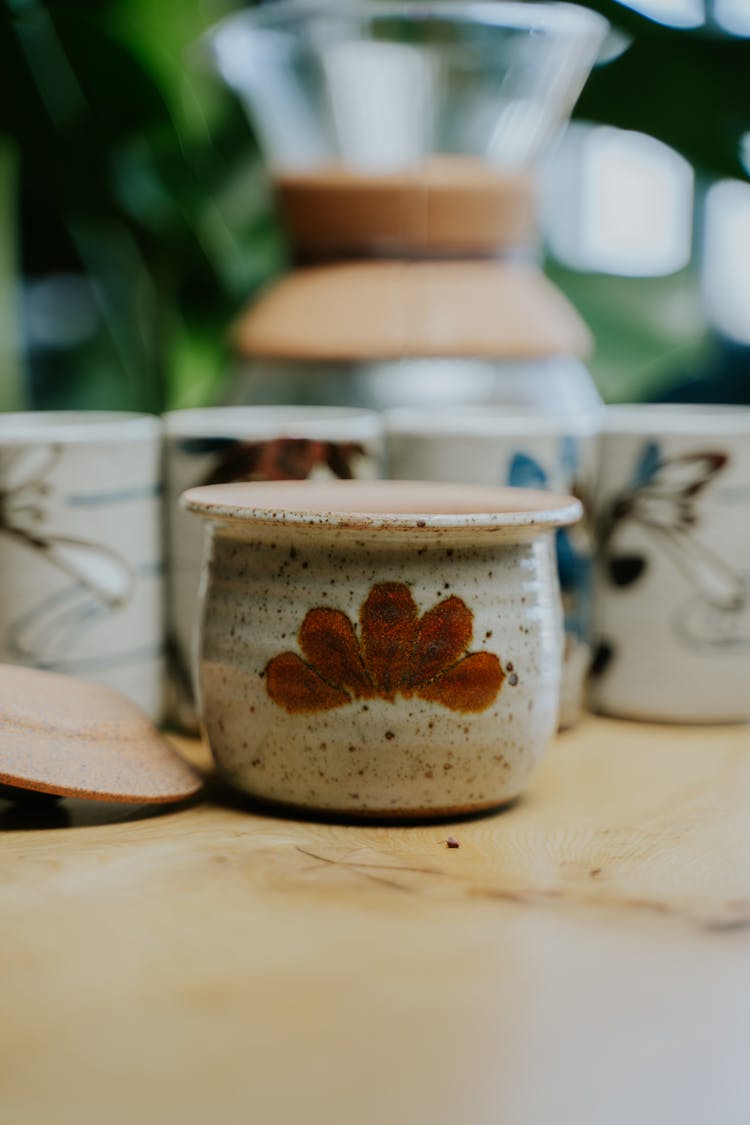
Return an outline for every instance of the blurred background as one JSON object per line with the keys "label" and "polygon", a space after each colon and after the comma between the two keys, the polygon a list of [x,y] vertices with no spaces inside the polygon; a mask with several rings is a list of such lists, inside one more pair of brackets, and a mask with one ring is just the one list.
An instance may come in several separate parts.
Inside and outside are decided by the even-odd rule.
{"label": "blurred background", "polygon": [[[89,408],[158,411],[219,401],[227,391],[227,326],[248,299],[287,266],[287,250],[251,127],[237,101],[197,59],[194,46],[203,31],[239,4],[221,0],[0,0],[0,410]],[[604,400],[661,399],[750,403],[750,0],[596,0],[586,5],[604,14],[617,30],[609,45],[609,61],[595,70],[576,108],[575,119],[547,165],[542,207],[547,272],[580,310],[596,339],[591,371]]]}

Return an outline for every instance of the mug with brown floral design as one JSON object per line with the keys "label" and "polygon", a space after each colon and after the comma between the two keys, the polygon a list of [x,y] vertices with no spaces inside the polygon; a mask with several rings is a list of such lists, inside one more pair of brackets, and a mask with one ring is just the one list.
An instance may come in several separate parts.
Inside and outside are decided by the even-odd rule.
{"label": "mug with brown floral design", "polygon": [[178,507],[179,494],[190,487],[239,481],[374,478],[381,476],[383,452],[383,425],[380,415],[370,411],[338,407],[232,406],[173,411],[165,416],[166,450],[166,517],[168,549],[168,605],[171,689],[173,718],[185,727],[193,726],[192,703],[193,640],[203,545],[203,528]]}
{"label": "mug with brown floral design", "polygon": [[193,489],[182,498],[185,508],[211,522],[204,580],[198,698],[202,723],[220,771],[232,785],[265,801],[356,816],[424,817],[477,811],[504,803],[522,792],[556,725],[561,668],[562,614],[553,550],[553,530],[581,518],[581,504],[574,498],[530,490],[390,481],[231,484]]}

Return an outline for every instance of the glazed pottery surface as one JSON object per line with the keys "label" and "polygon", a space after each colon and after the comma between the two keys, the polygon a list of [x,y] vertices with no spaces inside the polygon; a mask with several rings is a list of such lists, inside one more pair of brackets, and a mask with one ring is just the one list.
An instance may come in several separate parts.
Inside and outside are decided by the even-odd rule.
{"label": "glazed pottery surface", "polygon": [[0,658],[6,662],[83,676],[123,692],[155,719],[161,716],[163,683],[163,583],[161,507],[161,424],[155,417],[115,412],[60,412],[1,415],[0,421]]}
{"label": "glazed pottery surface", "polygon": [[604,412],[596,508],[597,554],[595,613],[596,654],[594,663],[593,702],[600,711],[629,718],[683,722],[745,721],[750,715],[750,410],[737,407],[644,405],[611,407]]}
{"label": "glazed pottery surface", "polygon": [[561,612],[552,548],[552,530],[580,518],[577,500],[540,492],[396,482],[229,485],[190,490],[183,499],[188,509],[211,521],[212,535],[205,579],[200,668],[200,710],[206,733],[221,773],[235,786],[257,797],[290,805],[357,815],[421,816],[479,810],[517,797],[556,726],[560,674]]}
{"label": "glazed pottery surface", "polygon": [[556,550],[565,621],[565,639],[559,725],[569,727],[577,721],[583,708],[587,674],[591,658],[592,546],[589,503],[595,473],[597,410],[568,415],[536,408],[507,406],[502,407],[410,409],[392,410],[387,416],[389,474],[394,478],[484,484],[494,484],[568,492],[582,498],[588,516],[573,528],[560,528],[556,534]]}
{"label": "glazed pottery surface", "polygon": [[191,721],[194,636],[205,528],[178,507],[179,495],[189,487],[245,480],[376,478],[381,475],[383,455],[383,421],[375,412],[345,408],[280,406],[274,407],[227,407],[175,411],[166,415],[166,513],[168,548],[168,595],[173,717],[186,727]]}

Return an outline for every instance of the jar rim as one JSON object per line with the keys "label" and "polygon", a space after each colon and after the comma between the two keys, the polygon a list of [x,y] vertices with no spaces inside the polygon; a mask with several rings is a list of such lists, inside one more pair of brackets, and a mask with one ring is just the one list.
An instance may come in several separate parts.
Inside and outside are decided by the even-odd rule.
{"label": "jar rim", "polygon": [[304,528],[313,532],[350,531],[361,534],[393,532],[399,537],[436,538],[436,533],[453,532],[470,537],[482,532],[495,533],[505,530],[527,536],[577,522],[582,516],[582,504],[573,497],[540,490],[431,482],[338,480],[334,481],[301,481],[245,482],[192,488],[182,495],[181,504],[184,509],[215,522],[257,528],[262,526]]}

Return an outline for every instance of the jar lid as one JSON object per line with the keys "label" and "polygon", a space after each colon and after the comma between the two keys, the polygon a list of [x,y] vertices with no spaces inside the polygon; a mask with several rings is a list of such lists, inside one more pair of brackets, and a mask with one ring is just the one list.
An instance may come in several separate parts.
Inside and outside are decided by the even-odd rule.
{"label": "jar lid", "polygon": [[532,246],[536,240],[532,178],[525,170],[500,171],[473,157],[442,156],[414,169],[392,174],[367,174],[336,166],[276,175],[275,184],[288,235],[300,259],[336,256],[374,254],[483,255]]}
{"label": "jar lid", "polygon": [[34,668],[0,665],[0,783],[21,794],[25,791],[93,800],[134,803],[166,803],[183,800],[197,792],[203,783],[200,775],[177,754],[149,719],[134,703],[109,687]]}
{"label": "jar lid", "polygon": [[476,542],[480,533],[488,533],[491,541],[498,542],[504,530],[509,538],[529,538],[550,529],[579,522],[583,512],[582,503],[572,496],[533,489],[416,481],[310,480],[302,481],[244,482],[194,487],[181,495],[180,507],[204,518],[251,529],[258,526],[305,528],[314,533],[341,532],[391,534],[400,539],[436,539],[436,533],[450,532]]}
{"label": "jar lid", "polygon": [[243,356],[282,359],[348,361],[447,356],[523,359],[563,354],[581,357],[590,352],[591,334],[571,304],[535,265],[528,263],[478,260],[470,261],[371,261],[331,264],[297,270],[270,287],[241,314],[232,332],[235,349]]}

